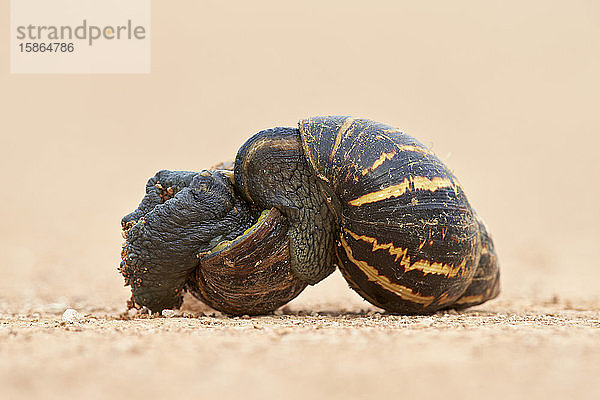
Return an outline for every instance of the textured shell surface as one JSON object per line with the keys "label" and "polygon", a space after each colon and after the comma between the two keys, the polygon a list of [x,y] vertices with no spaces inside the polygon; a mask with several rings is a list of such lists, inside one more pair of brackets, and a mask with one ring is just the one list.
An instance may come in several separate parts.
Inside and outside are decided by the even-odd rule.
{"label": "textured shell surface", "polygon": [[477,219],[456,177],[428,148],[409,135],[393,127],[366,119],[338,116],[310,118],[300,121],[299,128],[307,161],[324,185],[327,197],[339,223],[339,238],[336,250],[340,269],[350,285],[366,299],[372,303],[393,312],[412,313],[430,312],[445,307],[459,298],[471,282],[479,261],[481,246]]}
{"label": "textured shell surface", "polygon": [[252,315],[268,313],[287,303],[301,293],[307,285],[293,275],[289,267],[289,240],[287,236],[287,224],[285,218],[275,209],[263,212],[264,217],[238,239],[224,245],[223,249],[201,257],[200,264],[188,285],[188,290],[207,304],[220,311],[235,315],[247,314]]}

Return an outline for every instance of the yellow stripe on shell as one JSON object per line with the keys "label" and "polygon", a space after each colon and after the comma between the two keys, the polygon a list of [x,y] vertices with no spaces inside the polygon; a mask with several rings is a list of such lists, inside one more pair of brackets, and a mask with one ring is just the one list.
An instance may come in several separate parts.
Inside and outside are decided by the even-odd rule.
{"label": "yellow stripe on shell", "polygon": [[373,164],[370,168],[365,168],[362,172],[363,177],[365,175],[371,171],[373,171],[377,168],[387,160],[390,160],[398,153],[394,152],[390,152],[388,153],[382,153],[380,156]]}
{"label": "yellow stripe on shell", "polygon": [[427,190],[433,192],[443,188],[452,188],[456,191],[457,186],[451,179],[439,177],[430,178],[418,176],[405,178],[400,184],[390,186],[361,196],[348,202],[349,205],[355,206],[359,206],[384,200],[394,197],[399,197],[411,190]]}
{"label": "yellow stripe on shell", "polygon": [[435,296],[424,296],[417,293],[405,286],[391,282],[391,280],[385,276],[380,274],[378,270],[364,261],[354,258],[352,251],[342,234],[340,236],[340,240],[343,247],[349,260],[361,270],[366,276],[369,281],[373,282],[382,288],[397,295],[404,300],[423,305],[425,307],[431,304],[435,300]]}
{"label": "yellow stripe on shell", "polygon": [[394,145],[394,146],[398,152],[413,152],[420,153],[426,155],[435,155],[435,153],[422,145],[412,144],[398,144],[396,140],[387,135],[390,133],[398,133],[402,134],[403,132],[393,129],[386,129],[377,135],[377,139],[385,139]]}
{"label": "yellow stripe on shell", "polygon": [[343,137],[346,132],[350,127],[354,121],[355,119],[352,117],[347,117],[339,129],[330,155],[330,161],[332,161],[337,150],[341,142],[342,137]]}
{"label": "yellow stripe on shell", "polygon": [[329,180],[326,176],[319,172],[308,142],[308,137],[309,135],[313,141],[314,138],[308,127],[310,127],[311,120],[309,117],[308,119],[300,121],[299,128],[301,135],[301,140],[304,153],[317,177],[326,182],[329,182]]}
{"label": "yellow stripe on shell", "polygon": [[417,146],[413,145],[399,145],[398,147],[397,145],[398,151],[405,152],[415,152],[428,155],[434,155],[434,153],[430,150],[424,147]]}
{"label": "yellow stripe on shell", "polygon": [[396,247],[391,243],[387,243],[379,244],[376,238],[357,234],[345,228],[344,227],[345,232],[352,236],[355,240],[359,240],[368,243],[372,245],[372,251],[383,249],[388,251],[390,255],[395,256],[395,261],[401,260],[400,261],[399,265],[402,266],[405,272],[412,270],[416,270],[420,271],[424,274],[430,274],[441,275],[450,278],[461,276],[465,266],[466,266],[466,258],[463,258],[462,262],[457,266],[449,264],[434,262],[430,262],[426,260],[420,260],[411,264],[411,258],[407,255],[408,249],[404,249],[400,247]]}
{"label": "yellow stripe on shell", "polygon": [[446,188],[455,188],[455,185],[453,181],[447,178],[436,177],[430,178],[417,176],[415,177],[411,177],[413,184],[414,190],[427,190],[433,192],[439,189]]}
{"label": "yellow stripe on shell", "polygon": [[255,231],[266,219],[269,215],[271,211],[270,209],[266,210],[263,210],[260,215],[257,221],[251,226],[245,230],[242,234],[231,240],[221,241],[211,249],[209,251],[207,254],[210,254],[224,249],[230,246],[235,242],[241,239],[251,233]]}
{"label": "yellow stripe on shell", "polygon": [[477,303],[482,301],[485,295],[481,294],[479,295],[465,296],[458,299],[454,304],[460,305],[459,304]]}
{"label": "yellow stripe on shell", "polygon": [[449,292],[445,292],[436,300],[436,304],[439,306],[441,306],[449,304],[454,302],[458,296],[459,295],[454,295],[451,297],[449,296]]}

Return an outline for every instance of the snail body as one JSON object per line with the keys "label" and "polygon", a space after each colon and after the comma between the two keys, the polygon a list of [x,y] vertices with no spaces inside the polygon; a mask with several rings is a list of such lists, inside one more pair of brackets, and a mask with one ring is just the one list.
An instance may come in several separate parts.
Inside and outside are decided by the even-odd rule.
{"label": "snail body", "polygon": [[[332,273],[337,265],[350,286],[369,302],[390,312],[407,314],[428,313],[445,308],[461,308],[483,303],[499,294],[499,269],[492,241],[483,222],[473,210],[456,178],[434,154],[414,138],[390,126],[365,119],[339,116],[309,118],[300,122],[298,128],[275,128],[260,132],[248,140],[238,151],[229,185],[230,204],[241,204],[246,211],[228,238],[215,246],[215,239],[207,238],[197,246],[200,260],[193,269],[188,262],[188,289],[213,306],[233,314],[267,312],[294,297],[307,285],[314,285]],[[263,210],[277,210],[263,229],[248,229],[247,215],[253,218]],[[269,283],[270,290],[259,289],[262,275]],[[228,228],[219,220],[214,223],[220,232]],[[265,262],[264,251],[279,255]],[[209,269],[214,279],[211,285],[205,277]],[[199,214],[193,217],[207,223],[205,215]],[[224,278],[228,271],[238,271],[229,278]],[[256,270],[239,266],[260,265]],[[181,291],[180,282],[174,288]],[[125,262],[124,271],[130,270]]]}

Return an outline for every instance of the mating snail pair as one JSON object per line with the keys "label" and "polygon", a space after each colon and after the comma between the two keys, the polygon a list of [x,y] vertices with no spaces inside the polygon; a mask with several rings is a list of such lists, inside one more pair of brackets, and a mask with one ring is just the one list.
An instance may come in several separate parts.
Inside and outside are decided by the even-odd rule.
{"label": "mating snail pair", "polygon": [[148,181],[145,196],[137,209],[121,220],[125,239],[120,270],[132,291],[135,303],[155,311],[179,306],[185,289],[215,309],[231,314],[265,314],[295,298],[307,285],[314,285],[332,273],[337,265],[350,286],[369,302],[390,312],[406,314],[430,313],[443,308],[462,308],[483,303],[499,294],[499,270],[493,244],[482,221],[473,210],[455,177],[433,153],[412,137],[387,125],[368,120],[342,116],[303,119],[297,128],[275,128],[260,132],[248,140],[239,150],[232,170],[216,169],[199,172],[161,171]]}

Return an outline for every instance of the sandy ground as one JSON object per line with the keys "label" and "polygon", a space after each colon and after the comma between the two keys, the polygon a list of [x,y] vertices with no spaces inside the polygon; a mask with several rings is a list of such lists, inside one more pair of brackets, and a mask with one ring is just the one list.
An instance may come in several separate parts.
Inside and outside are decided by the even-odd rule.
{"label": "sandy ground", "polygon": [[[600,127],[600,8],[596,1],[515,1],[499,2],[457,1],[440,3],[323,1],[287,3],[255,0],[233,8],[229,2],[152,2],[152,73],[148,75],[11,75],[8,70],[8,34],[0,37],[0,138],[2,182],[0,189],[0,398],[162,398],[178,396],[212,398],[525,398],[600,399],[600,301],[598,148]],[[275,125],[292,126],[307,115],[350,114],[374,119],[405,129],[435,151],[452,168],[479,214],[488,222],[501,261],[503,293],[496,301],[462,312],[410,318],[383,314],[350,291],[338,273],[308,290],[275,315],[248,319],[224,317],[187,300],[183,314],[171,318],[122,315],[129,295],[118,272],[121,217],[136,207],[147,179],[160,169],[197,170],[231,158],[250,134]],[[76,323],[64,323],[60,317],[68,307],[82,314]],[[8,0],[0,0],[3,15],[8,15]]]}
{"label": "sandy ground", "polygon": [[0,382],[5,398],[157,398],[194,395],[211,398],[378,398],[394,394],[419,398],[442,395],[455,398],[479,399],[485,392],[485,398],[597,398],[600,391],[600,304],[573,305],[556,298],[543,302],[505,300],[464,312],[443,312],[430,316],[407,317],[382,314],[371,307],[344,307],[339,304],[285,307],[271,316],[231,318],[200,309],[197,304],[187,304],[182,312],[172,317],[122,316],[116,309],[80,306],[81,320],[72,323],[61,321],[64,304],[37,305],[16,314],[4,309],[0,315]]}

